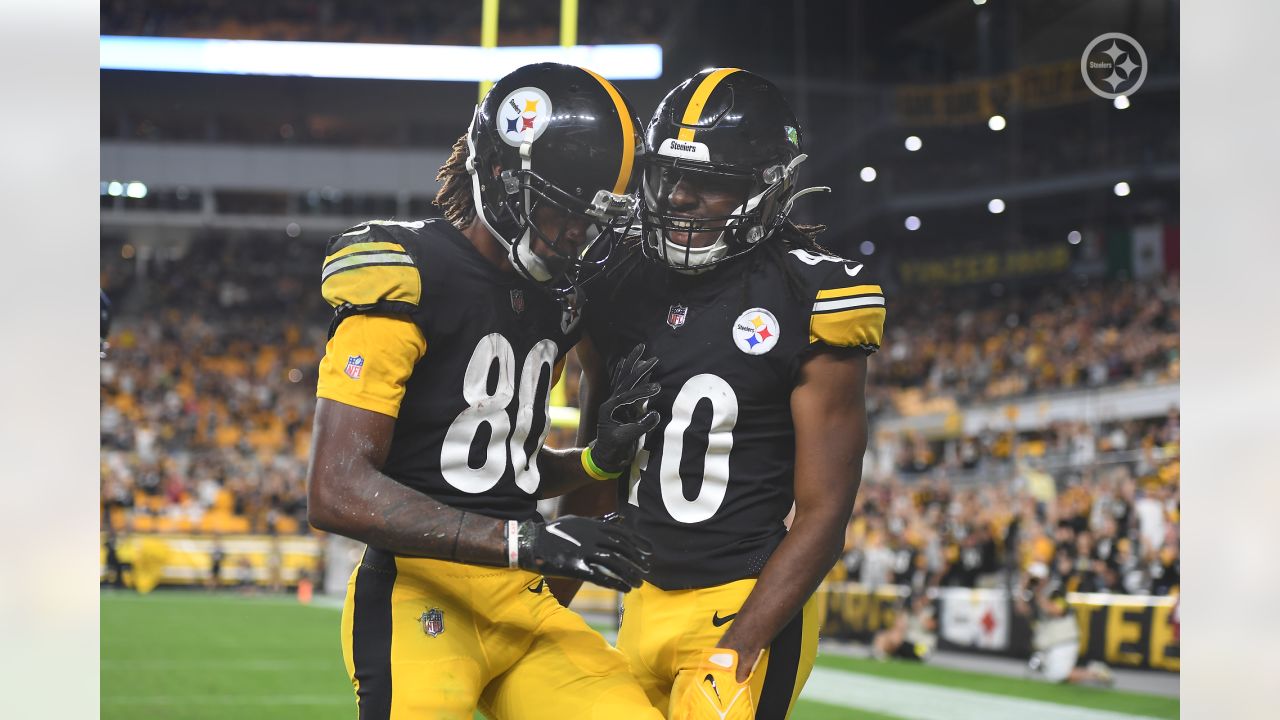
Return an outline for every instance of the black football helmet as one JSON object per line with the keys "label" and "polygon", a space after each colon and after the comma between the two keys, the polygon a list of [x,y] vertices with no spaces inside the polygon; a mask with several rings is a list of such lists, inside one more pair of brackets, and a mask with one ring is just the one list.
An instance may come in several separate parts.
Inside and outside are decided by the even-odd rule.
{"label": "black football helmet", "polygon": [[[634,214],[634,172],[644,152],[640,121],[625,99],[607,79],[581,67],[552,63],[539,63],[519,68],[496,82],[476,109],[468,135],[467,168],[471,176],[474,203],[481,222],[506,247],[516,271],[559,295],[569,295],[590,269],[604,264],[609,248],[592,247],[615,239],[630,223]],[[576,246],[566,240],[564,229],[551,238],[534,224],[534,213],[545,206],[588,222],[586,241]],[[532,250],[537,238],[553,251],[550,257],[541,257]]]}
{"label": "black football helmet", "polygon": [[[784,225],[795,199],[806,193],[830,188],[812,188],[796,193],[797,167],[805,160],[800,127],[784,96],[769,80],[738,68],[714,68],[700,71],[670,91],[657,108],[648,127],[639,213],[645,254],[683,273],[695,274],[750,251]],[[674,187],[686,177],[741,193],[742,203],[726,216],[692,218],[672,212],[669,198]],[[694,232],[723,228],[712,244],[697,248],[689,246]],[[683,243],[672,239],[673,232],[686,237]]]}

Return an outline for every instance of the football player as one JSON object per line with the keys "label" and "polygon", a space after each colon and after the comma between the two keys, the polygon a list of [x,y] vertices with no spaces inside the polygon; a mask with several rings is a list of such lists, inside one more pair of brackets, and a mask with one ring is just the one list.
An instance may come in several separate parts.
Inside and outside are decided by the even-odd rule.
{"label": "football player", "polygon": [[[885,315],[884,294],[867,266],[824,251],[812,238],[823,228],[793,224],[789,216],[795,199],[818,188],[797,191],[797,169],[805,159],[799,126],[783,95],[766,79],[736,68],[701,71],[674,88],[657,107],[647,131],[640,209],[641,235],[610,261],[607,282],[593,288],[587,313],[588,339],[579,349],[584,368],[582,432],[594,429],[593,401],[604,397],[603,369],[625,362],[627,350],[641,341],[659,361],[653,376],[662,389],[648,404],[662,415],[660,426],[646,436],[626,483],[617,483],[615,501],[627,522],[654,544],[652,569],[642,586],[628,595],[617,643],[652,701],[672,718],[785,718],[814,664],[818,634],[815,590],[839,556],[859,485],[867,435],[864,390],[869,355],[880,345]],[[605,511],[610,488],[593,487],[565,498],[565,509]],[[562,600],[572,596],[572,582],[556,586]],[[784,525],[794,502],[794,521]]]}
{"label": "football player", "polygon": [[535,501],[620,472],[629,462],[638,437],[657,423],[657,414],[638,411],[658,387],[644,380],[654,363],[635,352],[620,364],[615,393],[602,412],[598,440],[586,449],[545,452],[548,395],[581,331],[577,285],[590,269],[583,253],[611,240],[632,214],[633,171],[643,150],[639,121],[618,91],[604,78],[579,67],[542,63],[521,68],[499,80],[477,108],[470,128],[438,175],[443,184],[436,198],[446,219],[364,223],[328,241],[321,291],[335,311],[319,375],[309,486],[309,519],[315,527],[368,543],[349,583],[341,624],[343,653],[362,719],[471,718],[476,706],[499,718],[658,718],[621,655],[545,589],[544,575],[580,578],[625,592],[638,584],[648,565],[648,547],[629,529],[611,520],[567,516],[547,524],[537,515]]}

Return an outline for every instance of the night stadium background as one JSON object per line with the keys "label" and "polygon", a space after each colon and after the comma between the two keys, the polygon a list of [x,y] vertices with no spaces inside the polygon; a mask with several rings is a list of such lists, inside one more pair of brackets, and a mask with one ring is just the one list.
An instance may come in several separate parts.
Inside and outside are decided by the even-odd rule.
{"label": "night stadium background", "polygon": [[[1170,0],[820,2],[766,3],[581,0],[567,28],[560,3],[505,0],[498,4],[498,46],[557,46],[568,32],[581,45],[659,46],[660,76],[616,81],[644,119],[670,86],[705,66],[738,66],[766,76],[784,90],[801,121],[810,155],[802,180],[834,191],[799,202],[798,220],[829,225],[820,240],[833,251],[880,267],[892,305],[868,386],[872,438],[844,557],[824,586],[824,647],[795,717],[1177,717],[1179,659],[1179,3]],[[354,708],[337,645],[337,608],[357,546],[307,529],[304,482],[316,372],[330,314],[317,289],[325,238],[365,219],[434,216],[435,171],[470,117],[478,89],[472,80],[383,80],[391,70],[372,63],[343,78],[106,69],[107,39],[163,38],[466,46],[484,44],[482,3],[386,1],[374,4],[227,0],[216,4],[103,2],[101,10],[101,282],[116,315],[101,373],[102,717],[349,717]],[[1033,632],[1015,599],[1033,566],[1063,577],[1080,627],[1082,656],[1114,669],[1117,688],[1055,686],[1027,677]],[[1121,98],[1100,98],[1081,77],[1082,53],[1105,33],[1125,33],[1145,51],[1142,86]],[[937,652],[924,664],[874,659],[870,641],[910,608],[911,595],[925,595],[936,620]],[[554,394],[559,426],[548,444],[568,445],[575,422],[576,372]],[[595,590],[574,603],[606,634],[614,623],[614,596]]]}

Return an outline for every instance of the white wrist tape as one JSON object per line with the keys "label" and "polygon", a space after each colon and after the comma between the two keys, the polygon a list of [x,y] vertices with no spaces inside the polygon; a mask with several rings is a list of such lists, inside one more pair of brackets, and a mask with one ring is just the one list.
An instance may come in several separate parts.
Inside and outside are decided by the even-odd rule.
{"label": "white wrist tape", "polygon": [[510,568],[517,568],[519,559],[519,548],[518,543],[519,523],[515,520],[509,520],[507,523],[507,538],[508,560]]}

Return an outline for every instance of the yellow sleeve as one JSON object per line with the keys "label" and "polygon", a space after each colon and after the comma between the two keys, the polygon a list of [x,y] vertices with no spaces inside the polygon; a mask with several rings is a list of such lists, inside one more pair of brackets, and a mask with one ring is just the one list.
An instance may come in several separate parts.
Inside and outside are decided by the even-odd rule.
{"label": "yellow sleeve", "polygon": [[878,349],[881,343],[886,312],[884,296],[880,285],[863,284],[845,287],[819,290],[814,301],[811,318],[810,343],[820,342],[836,347],[861,347],[871,350]]}
{"label": "yellow sleeve", "polygon": [[326,352],[320,363],[317,396],[397,418],[407,382],[417,362],[426,354],[426,340],[418,326],[409,320],[392,316],[359,314],[350,316],[343,320],[326,346]]}

